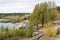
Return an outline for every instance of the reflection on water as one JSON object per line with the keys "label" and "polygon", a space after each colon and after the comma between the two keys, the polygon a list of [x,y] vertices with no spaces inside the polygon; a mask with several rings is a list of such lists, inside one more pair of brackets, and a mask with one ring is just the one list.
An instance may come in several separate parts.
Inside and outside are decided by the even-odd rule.
{"label": "reflection on water", "polygon": [[0,28],[1,27],[7,28],[8,26],[9,30],[11,28],[16,28],[17,29],[21,27],[26,28],[27,28],[28,24],[28,20],[25,20],[21,22],[17,23],[3,23],[5,22],[2,23],[1,21],[7,21],[11,19],[0,19]]}
{"label": "reflection on water", "polygon": [[18,25],[13,23],[0,23],[0,27],[4,26],[2,27],[6,28],[7,27],[10,28],[18,28]]}

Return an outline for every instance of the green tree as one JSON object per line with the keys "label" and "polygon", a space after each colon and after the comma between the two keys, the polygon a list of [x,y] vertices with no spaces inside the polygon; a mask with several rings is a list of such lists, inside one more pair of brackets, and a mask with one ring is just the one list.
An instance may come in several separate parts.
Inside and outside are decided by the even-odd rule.
{"label": "green tree", "polygon": [[20,16],[17,16],[15,17],[10,21],[13,23],[20,22]]}
{"label": "green tree", "polygon": [[59,12],[60,14],[60,7],[58,6],[57,5],[57,9]]}
{"label": "green tree", "polygon": [[16,16],[15,18],[15,22],[20,22],[20,16]]}
{"label": "green tree", "polygon": [[34,9],[33,12],[30,17],[29,22],[30,20],[30,25],[37,26],[37,30],[38,29],[38,25],[40,20],[39,17],[40,17],[39,8],[39,4],[37,4]]}
{"label": "green tree", "polygon": [[56,6],[54,5],[51,7],[53,8],[48,8],[50,7],[48,3],[44,2],[46,3],[37,4],[34,9],[31,15],[29,20],[31,25],[36,26],[37,26],[37,31],[38,29],[38,25],[41,24],[42,24],[42,27],[44,27],[44,25],[51,21],[55,20],[57,11],[55,7],[53,7],[53,6]]}
{"label": "green tree", "polygon": [[49,11],[50,19],[51,20],[53,21],[56,20],[57,16],[58,18],[58,11],[54,1],[52,2],[48,2]]}

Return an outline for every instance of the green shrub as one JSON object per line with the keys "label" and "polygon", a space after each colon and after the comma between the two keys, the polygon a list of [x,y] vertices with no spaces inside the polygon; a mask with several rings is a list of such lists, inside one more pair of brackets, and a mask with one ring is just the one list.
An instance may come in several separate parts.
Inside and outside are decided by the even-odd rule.
{"label": "green shrub", "polygon": [[6,32],[2,32],[0,35],[0,40],[3,40],[7,37]]}
{"label": "green shrub", "polygon": [[20,30],[16,30],[16,35],[21,36],[25,36],[26,34],[26,29],[18,29]]}
{"label": "green shrub", "polygon": [[16,36],[16,30],[12,29],[13,30],[9,30],[9,32],[7,32],[8,37],[12,37]]}
{"label": "green shrub", "polygon": [[0,39],[4,40],[2,39],[7,38],[14,37],[18,36],[23,37],[32,37],[32,26],[30,26],[26,29],[9,29],[8,31],[8,28],[4,29],[6,31],[2,31],[2,33],[0,33]]}
{"label": "green shrub", "polygon": [[26,33],[26,37],[32,37],[33,30],[32,26],[29,26],[27,29]]}
{"label": "green shrub", "polygon": [[57,29],[57,34],[60,34],[60,28]]}
{"label": "green shrub", "polygon": [[46,26],[46,36],[49,36],[47,37],[52,36],[56,36],[57,30],[57,28],[53,25],[50,23],[49,22]]}

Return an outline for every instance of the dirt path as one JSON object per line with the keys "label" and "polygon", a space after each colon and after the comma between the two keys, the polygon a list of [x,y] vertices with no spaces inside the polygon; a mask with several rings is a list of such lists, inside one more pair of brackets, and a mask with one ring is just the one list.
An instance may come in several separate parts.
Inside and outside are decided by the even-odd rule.
{"label": "dirt path", "polygon": [[10,38],[7,38],[3,40],[30,40],[32,38],[28,38],[22,37],[24,38],[18,37],[14,37]]}
{"label": "dirt path", "polygon": [[39,39],[40,40],[60,40],[60,35],[58,35],[54,37],[45,37],[45,36]]}

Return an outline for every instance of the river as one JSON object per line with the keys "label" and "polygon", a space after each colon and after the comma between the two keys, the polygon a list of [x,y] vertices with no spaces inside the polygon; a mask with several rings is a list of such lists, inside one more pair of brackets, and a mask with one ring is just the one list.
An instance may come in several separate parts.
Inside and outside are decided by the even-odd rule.
{"label": "river", "polygon": [[28,20],[25,20],[21,22],[17,23],[8,23],[10,22],[6,23],[2,22],[1,21],[9,21],[9,19],[0,19],[0,28],[1,27],[7,28],[7,26],[10,30],[10,28],[14,28],[18,29],[20,27],[25,27],[25,29],[28,25]]}
{"label": "river", "polygon": [[8,28],[7,27],[10,29],[11,28],[18,28],[18,25],[15,23],[16,24],[12,23],[0,23],[0,27]]}

